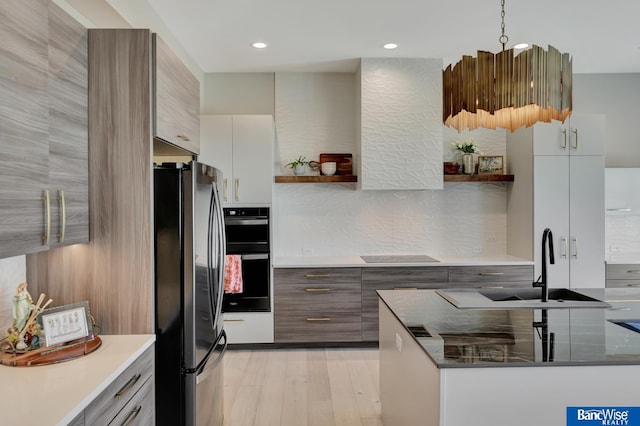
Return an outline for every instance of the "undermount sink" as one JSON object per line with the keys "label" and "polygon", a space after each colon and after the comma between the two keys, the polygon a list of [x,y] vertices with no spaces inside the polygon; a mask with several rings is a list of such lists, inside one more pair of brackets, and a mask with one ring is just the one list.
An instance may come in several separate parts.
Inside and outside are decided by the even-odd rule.
{"label": "undermount sink", "polygon": [[547,291],[549,295],[547,303],[540,300],[541,290],[536,288],[510,288],[464,289],[457,289],[435,290],[438,294],[459,309],[520,309],[543,308],[606,308],[611,307],[608,303],[566,288],[551,288]]}

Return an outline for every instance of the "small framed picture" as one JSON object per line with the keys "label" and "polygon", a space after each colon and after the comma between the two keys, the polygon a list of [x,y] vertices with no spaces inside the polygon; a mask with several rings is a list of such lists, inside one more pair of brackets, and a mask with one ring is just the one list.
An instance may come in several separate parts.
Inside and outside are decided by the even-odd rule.
{"label": "small framed picture", "polygon": [[478,174],[504,174],[504,156],[478,156]]}
{"label": "small framed picture", "polygon": [[63,344],[76,341],[85,341],[93,339],[94,335],[89,310],[88,300],[76,303],[48,309],[42,312],[39,319],[44,336],[42,346],[49,346]]}

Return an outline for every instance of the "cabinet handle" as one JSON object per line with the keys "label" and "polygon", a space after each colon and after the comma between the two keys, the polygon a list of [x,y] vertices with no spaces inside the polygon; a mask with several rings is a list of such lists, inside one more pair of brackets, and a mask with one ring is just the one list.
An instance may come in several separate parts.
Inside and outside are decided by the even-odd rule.
{"label": "cabinet handle", "polygon": [[479,288],[484,289],[501,289],[505,287],[503,286],[482,286]]}
{"label": "cabinet handle", "polygon": [[627,287],[640,287],[640,284],[627,284]]}
{"label": "cabinet handle", "polygon": [[223,322],[245,322],[245,319],[224,319]]}
{"label": "cabinet handle", "polygon": [[176,137],[186,142],[188,142],[192,140],[187,136],[183,134],[177,134]]}
{"label": "cabinet handle", "polygon": [[223,180],[223,201],[226,202],[227,202],[227,192],[228,182],[226,178],[224,179]]}
{"label": "cabinet handle", "polygon": [[141,377],[140,373],[136,375],[131,377],[127,383],[115,394],[115,397],[119,399],[126,395],[139,380]]}
{"label": "cabinet handle", "polygon": [[235,181],[235,201],[240,201],[239,198],[239,178],[236,178]]}
{"label": "cabinet handle", "polygon": [[484,276],[500,276],[504,275],[504,272],[481,272],[477,275]]}
{"label": "cabinet handle", "polygon": [[305,291],[308,292],[329,292],[332,290],[329,288],[306,288]]}
{"label": "cabinet handle", "polygon": [[640,270],[627,270],[627,273],[634,274],[640,274]]}
{"label": "cabinet handle", "polygon": [[562,149],[566,149],[567,147],[567,131],[565,127],[563,130],[562,128],[563,138],[563,143],[561,147]]}
{"label": "cabinet handle", "polygon": [[578,130],[576,129],[574,129],[573,132],[575,136],[575,143],[573,147],[576,151],[578,148]]}
{"label": "cabinet handle", "polygon": [[130,426],[139,414],[141,412],[142,406],[138,406],[129,413],[129,414],[124,420],[121,424],[123,426]]}
{"label": "cabinet handle", "polygon": [[567,238],[565,237],[561,237],[560,239],[561,245],[560,243],[561,253],[561,257],[566,259],[567,257]]}
{"label": "cabinet handle", "polygon": [[625,308],[615,308],[611,307],[613,308],[609,308],[609,310],[614,311],[628,311],[632,309],[627,307]]}
{"label": "cabinet handle", "polygon": [[329,274],[305,274],[305,278],[311,279],[324,278],[329,278]]}
{"label": "cabinet handle", "polygon": [[59,243],[63,243],[65,238],[66,228],[66,206],[65,195],[63,190],[59,190],[56,199],[60,204],[61,215],[60,216],[60,233],[57,234],[58,240]]}
{"label": "cabinet handle", "polygon": [[576,260],[578,257],[578,251],[577,242],[577,238],[573,237],[571,238],[572,252],[572,258],[573,256]]}
{"label": "cabinet handle", "polygon": [[49,243],[51,227],[51,218],[50,201],[49,190],[44,190],[41,198],[44,202],[45,206],[45,228],[44,233],[42,237],[43,245],[48,245]]}
{"label": "cabinet handle", "polygon": [[629,208],[608,208],[607,211],[614,212],[630,212],[633,211]]}
{"label": "cabinet handle", "polygon": [[329,317],[309,317],[311,318],[306,318],[306,321],[311,322],[327,322],[331,320],[331,318]]}
{"label": "cabinet handle", "polygon": [[394,290],[417,290],[417,287],[395,287]]}

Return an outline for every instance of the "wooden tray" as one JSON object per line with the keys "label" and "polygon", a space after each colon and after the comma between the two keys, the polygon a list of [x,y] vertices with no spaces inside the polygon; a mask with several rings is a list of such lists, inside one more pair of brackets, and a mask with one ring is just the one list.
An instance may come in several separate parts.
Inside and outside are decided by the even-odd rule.
{"label": "wooden tray", "polygon": [[[319,157],[319,163],[321,164],[324,162],[337,162],[336,175],[353,175],[352,158],[352,154],[321,153]],[[320,174],[323,175],[322,171],[320,169]]]}
{"label": "wooden tray", "polygon": [[99,348],[102,342],[100,338],[96,336],[92,340],[61,346],[55,346],[43,348],[22,353],[12,353],[2,352],[0,360],[0,364],[11,366],[31,366],[52,364],[71,360],[88,354]]}

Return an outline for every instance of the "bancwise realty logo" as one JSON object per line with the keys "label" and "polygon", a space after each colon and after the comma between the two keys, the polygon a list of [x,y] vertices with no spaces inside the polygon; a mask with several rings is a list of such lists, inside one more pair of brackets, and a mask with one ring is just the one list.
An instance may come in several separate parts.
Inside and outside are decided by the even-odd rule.
{"label": "bancwise realty logo", "polygon": [[620,426],[640,426],[640,407],[567,407],[566,412],[566,426],[581,426],[604,425],[609,426],[613,425]]}

